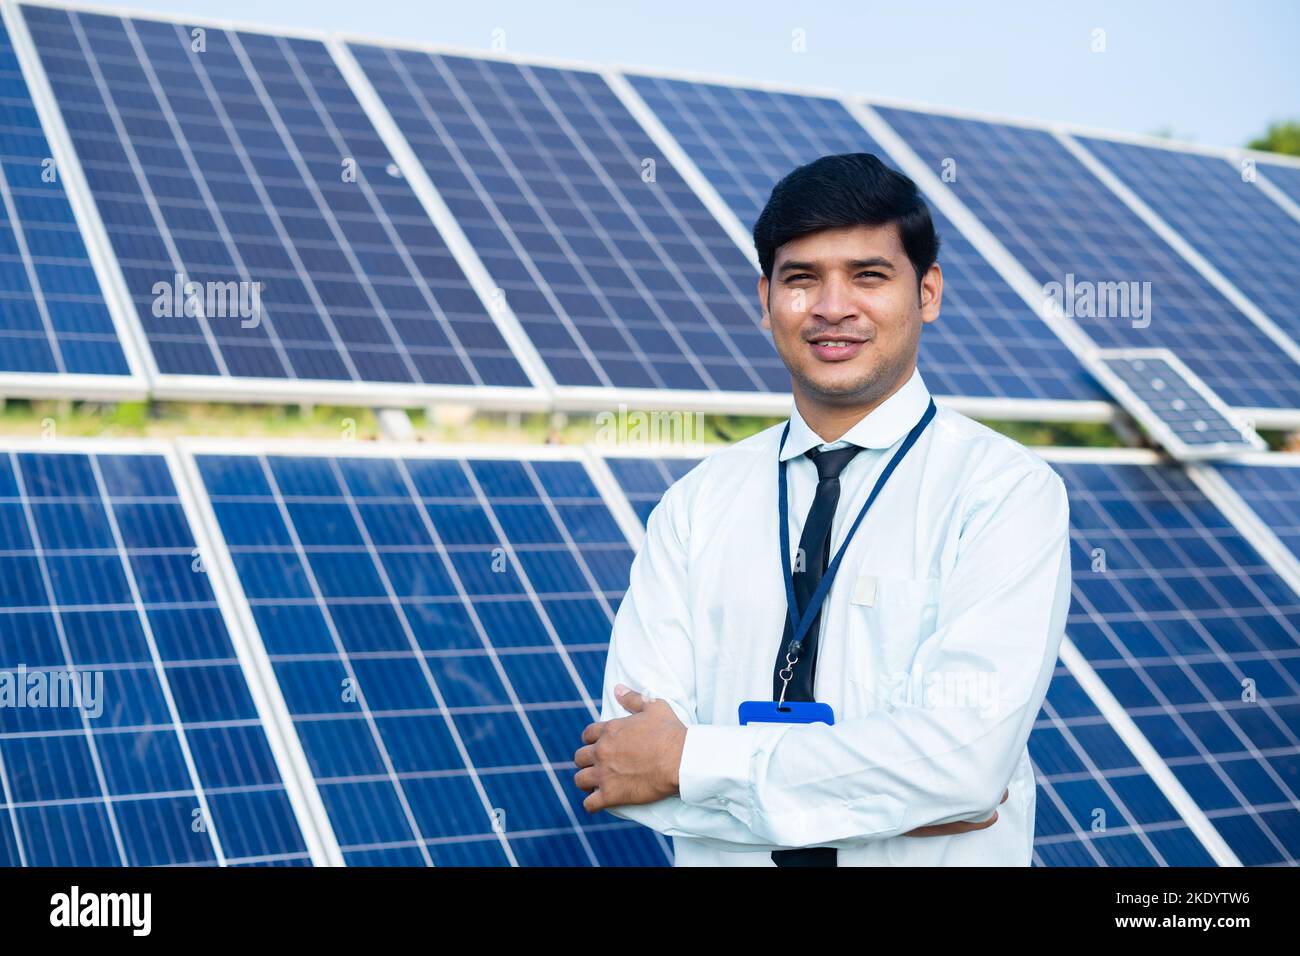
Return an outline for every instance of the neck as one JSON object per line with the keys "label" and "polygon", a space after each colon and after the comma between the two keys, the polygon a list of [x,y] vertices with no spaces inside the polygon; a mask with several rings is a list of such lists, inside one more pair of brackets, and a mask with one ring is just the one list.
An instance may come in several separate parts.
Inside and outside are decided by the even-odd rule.
{"label": "neck", "polygon": [[795,405],[807,425],[826,443],[837,441],[854,426],[892,396],[910,380],[914,366],[890,386],[887,390],[872,398],[850,404],[830,404],[811,397],[795,381],[793,390]]}

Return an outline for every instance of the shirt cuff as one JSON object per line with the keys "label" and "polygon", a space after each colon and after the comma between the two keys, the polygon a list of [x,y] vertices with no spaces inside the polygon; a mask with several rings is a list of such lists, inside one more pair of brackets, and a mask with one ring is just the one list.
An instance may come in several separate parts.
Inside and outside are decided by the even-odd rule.
{"label": "shirt cuff", "polygon": [[679,770],[679,794],[683,802],[712,809],[726,809],[734,813],[738,806],[747,810],[750,804],[751,781],[750,769],[755,739],[754,726],[688,725]]}

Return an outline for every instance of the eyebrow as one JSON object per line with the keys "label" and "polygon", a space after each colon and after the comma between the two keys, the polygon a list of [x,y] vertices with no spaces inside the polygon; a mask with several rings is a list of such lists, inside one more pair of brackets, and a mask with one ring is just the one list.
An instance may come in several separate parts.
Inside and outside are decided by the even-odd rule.
{"label": "eyebrow", "polygon": [[[851,269],[858,269],[871,266],[881,266],[894,271],[895,267],[891,261],[884,257],[877,256],[865,259],[857,259],[847,260],[845,264]],[[816,271],[817,263],[806,261],[791,260],[782,264],[778,270],[779,273],[783,274],[789,271]]]}

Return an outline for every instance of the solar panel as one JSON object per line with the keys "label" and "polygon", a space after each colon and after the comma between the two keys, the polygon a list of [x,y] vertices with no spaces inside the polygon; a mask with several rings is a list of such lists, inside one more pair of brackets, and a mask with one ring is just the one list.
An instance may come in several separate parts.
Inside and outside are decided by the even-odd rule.
{"label": "solar panel", "polygon": [[[125,865],[309,864],[309,852],[200,554],[168,463],[163,454],[42,450],[9,441],[0,453],[0,684],[9,688],[0,714],[0,865],[120,866]],[[86,696],[37,698],[37,687],[66,679],[73,674]]]}
{"label": "solar panel", "polygon": [[[775,183],[792,169],[824,155],[867,151],[891,163],[890,157],[841,103],[829,98],[633,74],[627,78],[748,230],[752,228]],[[940,259],[945,276],[942,317],[923,331],[919,365],[937,395],[1024,399],[1097,400],[1106,398],[1077,358],[935,205],[930,210],[943,244]]]}
{"label": "solar panel", "polygon": [[1300,368],[1142,221],[1051,134],[1043,130],[879,106],[876,110],[936,172],[946,167],[955,177],[950,184],[955,193],[1036,279],[1044,284],[1044,301],[1055,300],[1100,348],[1168,347],[1232,406],[1291,410],[1300,407]]}
{"label": "solar panel", "polygon": [[350,43],[350,49],[482,259],[559,386],[573,396],[603,389],[661,389],[656,400],[671,400],[672,394],[788,393],[789,378],[767,335],[759,328],[755,270],[747,259],[599,73]]}
{"label": "solar panel", "polygon": [[1300,459],[1298,455],[1268,455],[1266,461],[1230,462],[1216,464],[1215,470],[1226,479],[1230,487],[1249,506],[1268,529],[1300,562]]}
{"label": "solar panel", "polygon": [[589,816],[572,781],[572,759],[583,726],[597,718],[609,634],[633,553],[580,461],[559,453],[523,459],[400,456],[377,445],[363,457],[234,454],[195,447],[197,464],[239,581],[287,704],[343,855],[349,865],[664,864],[669,850],[653,831],[606,815]]}
{"label": "solar panel", "polygon": [[4,21],[0,21],[0,190],[0,373],[0,395],[30,395],[53,392],[73,397],[89,393],[142,393],[127,359],[65,190],[63,171],[56,164]]}
{"label": "solar panel", "polygon": [[1167,223],[1295,341],[1300,341],[1300,311],[1292,292],[1300,283],[1300,258],[1294,251],[1300,244],[1300,223],[1269,197],[1239,167],[1218,156],[1176,149],[1167,149],[1093,137],[1076,137]]}
{"label": "solar panel", "polygon": [[1134,415],[1171,454],[1180,460],[1225,456],[1266,449],[1266,445],[1256,434],[1241,423],[1233,411],[1167,349],[1145,350],[1100,350],[1093,358],[1098,376],[1122,405]]}
{"label": "solar panel", "polygon": [[22,9],[116,254],[160,374],[154,391],[165,395],[395,400],[471,395],[480,402],[508,394],[517,402],[530,382],[493,319],[393,161],[324,44],[316,40],[24,5]]}
{"label": "solar panel", "polygon": [[1074,561],[1074,600],[1066,626],[1068,636],[1239,859],[1246,865],[1293,864],[1300,859],[1300,665],[1300,598],[1179,466],[1148,463],[1109,463],[1099,455],[1096,461],[1053,460],[1069,489]]}
{"label": "solar panel", "polygon": [[[1034,862],[1038,865],[1176,866],[1213,865],[1213,859],[1064,665],[1058,667],[1028,743],[1038,785]],[[631,456],[607,456],[604,460],[643,522],[667,488],[699,462],[693,458]]]}

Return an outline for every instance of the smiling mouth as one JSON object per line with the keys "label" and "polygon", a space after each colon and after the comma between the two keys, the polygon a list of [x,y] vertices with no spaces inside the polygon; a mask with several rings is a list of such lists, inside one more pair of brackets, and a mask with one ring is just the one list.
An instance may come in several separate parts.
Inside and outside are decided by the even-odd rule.
{"label": "smiling mouth", "polygon": [[819,336],[807,341],[815,356],[822,361],[843,361],[853,357],[860,353],[865,345],[870,340],[837,336]]}

